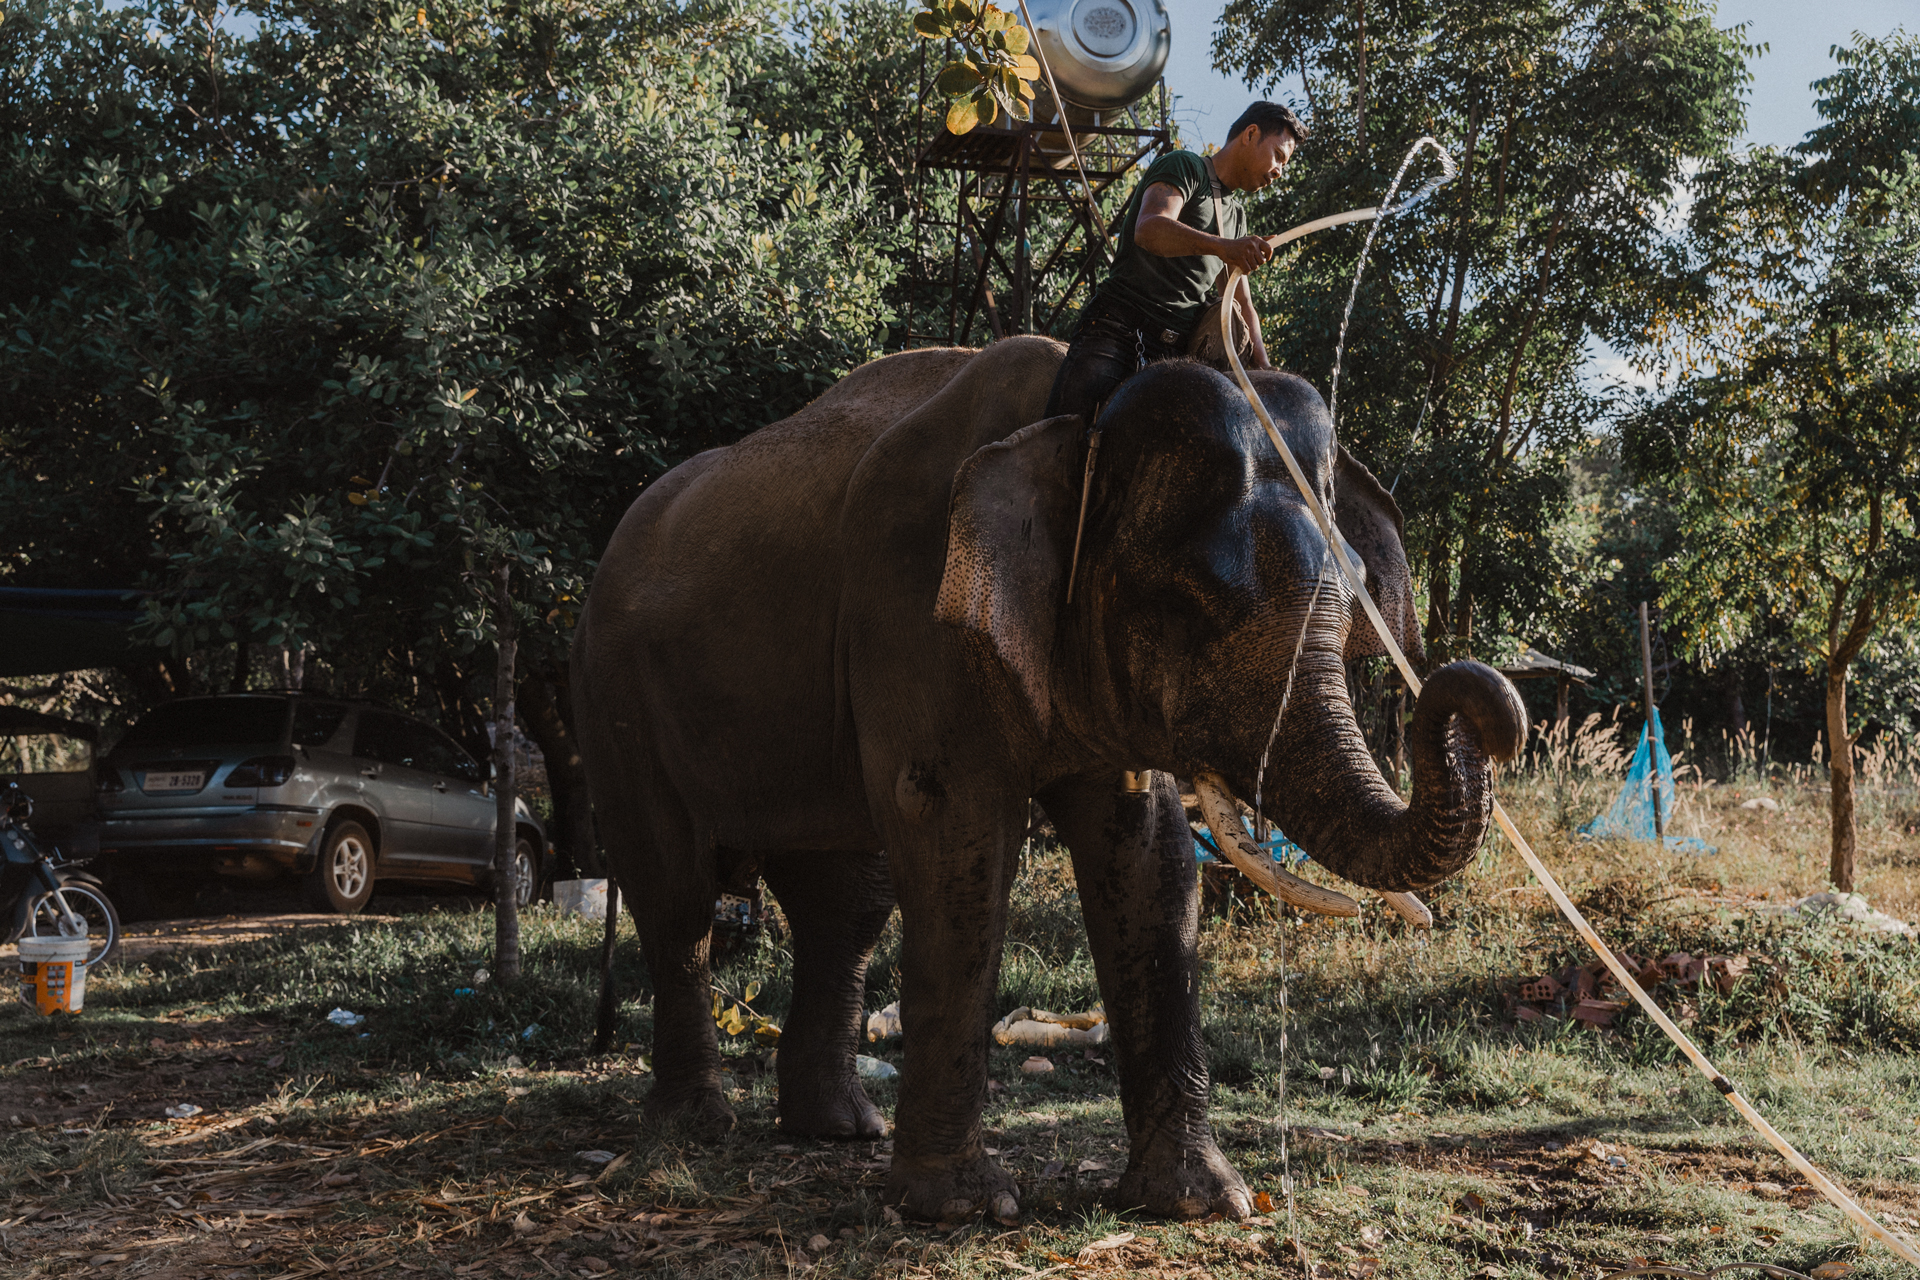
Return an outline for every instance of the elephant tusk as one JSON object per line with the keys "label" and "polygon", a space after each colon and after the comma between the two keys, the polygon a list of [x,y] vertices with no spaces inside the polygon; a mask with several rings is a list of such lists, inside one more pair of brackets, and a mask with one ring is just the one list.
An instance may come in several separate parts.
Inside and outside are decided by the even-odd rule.
{"label": "elephant tusk", "polygon": [[1246,835],[1238,811],[1224,780],[1216,773],[1208,772],[1195,775],[1193,783],[1201,812],[1223,855],[1258,887],[1288,903],[1320,914],[1349,917],[1360,915],[1359,904],[1345,895],[1321,887],[1290,874],[1254,845]]}
{"label": "elephant tusk", "polygon": [[1390,907],[1415,928],[1431,929],[1434,922],[1432,912],[1418,897],[1411,893],[1384,891],[1377,891]]}

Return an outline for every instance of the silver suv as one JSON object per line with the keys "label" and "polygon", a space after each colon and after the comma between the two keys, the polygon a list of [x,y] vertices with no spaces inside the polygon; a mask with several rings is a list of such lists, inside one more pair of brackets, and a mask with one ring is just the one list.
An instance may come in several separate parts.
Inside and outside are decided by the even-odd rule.
{"label": "silver suv", "polygon": [[[362,910],[378,880],[454,883],[491,890],[496,803],[489,786],[492,770],[439,730],[409,716],[376,706],[300,693],[227,695],[182,699],[158,706],[142,717],[99,764],[100,859],[112,883],[161,890],[193,885],[207,873],[257,880],[301,876],[314,905],[345,914]],[[541,882],[548,849],[540,823],[517,802],[518,899],[526,905]]]}

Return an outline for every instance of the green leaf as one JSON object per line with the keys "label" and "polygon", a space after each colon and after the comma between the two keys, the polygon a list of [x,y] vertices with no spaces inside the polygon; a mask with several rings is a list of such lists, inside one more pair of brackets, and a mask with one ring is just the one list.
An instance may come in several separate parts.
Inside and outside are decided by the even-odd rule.
{"label": "green leaf", "polygon": [[944,15],[930,11],[924,11],[915,15],[913,22],[913,28],[916,34],[929,38],[942,38],[950,33],[951,27]]}
{"label": "green leaf", "polygon": [[[1023,26],[1014,25],[1003,33],[1003,46],[1009,54],[1022,55],[1028,52],[1031,39],[1029,31]],[[1038,64],[1035,63],[1034,75],[1039,75]]]}
{"label": "green leaf", "polygon": [[971,62],[963,61],[949,64],[943,68],[936,79],[935,87],[943,96],[954,97],[973,92],[983,81],[979,71]]}

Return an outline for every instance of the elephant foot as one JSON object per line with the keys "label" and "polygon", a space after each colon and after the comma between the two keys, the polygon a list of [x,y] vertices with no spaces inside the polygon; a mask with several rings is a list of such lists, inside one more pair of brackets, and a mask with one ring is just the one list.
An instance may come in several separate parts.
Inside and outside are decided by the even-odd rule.
{"label": "elephant foot", "polygon": [[1232,1221],[1246,1218],[1253,1212],[1252,1197],[1243,1179],[1209,1138],[1193,1145],[1134,1158],[1117,1186],[1118,1203],[1125,1208],[1140,1208],[1154,1215],[1183,1220],[1197,1219],[1217,1213]]}
{"label": "elephant foot", "polygon": [[735,1113],[716,1084],[704,1083],[678,1087],[669,1087],[657,1081],[643,1108],[642,1125],[651,1129],[683,1127],[702,1140],[716,1140],[733,1130],[738,1122]]}
{"label": "elephant foot", "polygon": [[781,1080],[779,1091],[779,1125],[783,1134],[826,1139],[871,1139],[884,1137],[888,1131],[888,1122],[849,1071],[844,1079],[821,1084],[814,1077],[804,1081]]}
{"label": "elephant foot", "polygon": [[938,1222],[955,1222],[984,1210],[1003,1223],[1016,1222],[1020,1214],[1013,1177],[986,1155],[906,1158],[895,1154],[884,1193],[887,1202],[911,1217]]}

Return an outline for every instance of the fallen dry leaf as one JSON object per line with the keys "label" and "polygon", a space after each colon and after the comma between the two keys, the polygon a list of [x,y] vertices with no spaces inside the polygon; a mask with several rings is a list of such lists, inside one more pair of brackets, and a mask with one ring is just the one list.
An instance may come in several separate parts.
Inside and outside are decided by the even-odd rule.
{"label": "fallen dry leaf", "polygon": [[1832,1261],[1815,1266],[1809,1274],[1813,1280],[1838,1280],[1852,1273],[1856,1269],[1850,1264],[1843,1261]]}
{"label": "fallen dry leaf", "polygon": [[1079,1252],[1075,1260],[1083,1267],[1091,1264],[1096,1254],[1118,1248],[1135,1240],[1136,1236],[1131,1232],[1122,1232],[1102,1238],[1083,1247]]}

